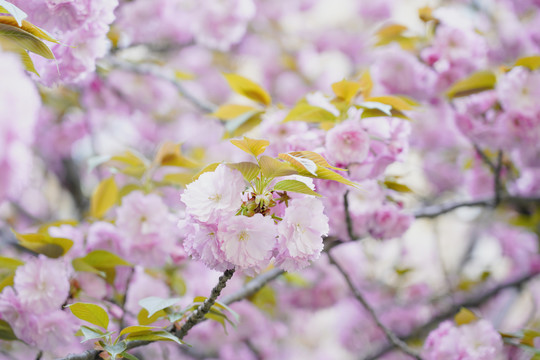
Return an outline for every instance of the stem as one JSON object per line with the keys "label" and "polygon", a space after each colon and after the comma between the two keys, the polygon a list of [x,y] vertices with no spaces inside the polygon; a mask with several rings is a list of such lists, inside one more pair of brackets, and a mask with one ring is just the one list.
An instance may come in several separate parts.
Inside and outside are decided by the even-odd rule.
{"label": "stem", "polygon": [[346,281],[350,289],[355,297],[364,307],[370,314],[377,325],[385,334],[387,338],[394,346],[398,347],[401,351],[410,356],[418,360],[423,360],[420,356],[405,343],[401,340],[387,327],[382,323],[375,311],[352,282],[349,276],[341,266],[330,253],[327,254],[331,263],[335,265],[338,270],[342,275]]}

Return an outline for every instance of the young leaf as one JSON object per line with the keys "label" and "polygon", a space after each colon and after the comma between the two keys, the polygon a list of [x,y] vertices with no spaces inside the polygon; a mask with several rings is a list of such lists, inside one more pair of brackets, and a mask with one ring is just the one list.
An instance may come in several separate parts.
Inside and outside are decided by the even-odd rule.
{"label": "young leaf", "polygon": [[52,258],[58,258],[68,252],[73,245],[73,241],[69,239],[51,237],[46,234],[21,234],[12,230],[20,245],[34,252],[45,255]]}
{"label": "young leaf", "polygon": [[260,115],[263,112],[260,110],[254,110],[252,111],[248,111],[237,117],[228,121],[225,125],[225,129],[229,137],[239,136],[248,131],[252,129],[256,126],[262,121]]}
{"label": "young leaf", "polygon": [[478,320],[478,317],[471,311],[463,307],[462,307],[459,312],[455,315],[454,319],[455,323],[459,326],[467,324],[474,322]]}
{"label": "young leaf", "polygon": [[135,326],[130,326],[125,328],[121,331],[119,335],[121,336],[127,334],[139,332],[143,332],[150,331],[157,328],[156,326],[149,326],[137,325],[133,325]]}
{"label": "young leaf", "polygon": [[342,100],[348,103],[353,99],[361,88],[361,83],[347,80],[343,80],[332,84],[332,89],[337,97]]}
{"label": "young leaf", "polygon": [[118,189],[114,177],[109,177],[101,182],[94,191],[91,200],[91,208],[90,212],[92,217],[98,218],[102,218],[109,209],[117,202],[118,194]]}
{"label": "young leaf", "polygon": [[359,104],[358,103],[358,107],[365,108],[363,109],[377,110],[383,113],[384,115],[382,116],[392,116],[392,106],[378,102],[367,101]]}
{"label": "young leaf", "polygon": [[399,192],[406,193],[412,193],[412,190],[406,185],[396,182],[397,181],[386,180],[385,182],[384,180],[384,185],[389,189]]}
{"label": "young leaf", "polygon": [[104,309],[97,305],[89,303],[84,303],[80,302],[78,303],[74,303],[67,306],[76,317],[80,319],[88,322],[94,325],[107,329],[109,322],[109,317],[107,313]]}
{"label": "young leaf", "polygon": [[242,140],[233,139],[229,141],[234,145],[246,152],[256,157],[263,153],[267,147],[271,143],[267,140],[246,138],[245,135]]}
{"label": "young leaf", "polygon": [[130,151],[126,151],[122,154],[111,157],[109,161],[113,163],[119,163],[119,166],[113,166],[126,175],[133,176],[137,178],[141,178],[148,168],[147,161]]}
{"label": "young leaf", "polygon": [[227,164],[228,167],[233,168],[241,172],[243,176],[246,181],[250,182],[258,176],[261,170],[259,166],[257,164],[250,162],[239,162],[241,163],[237,163]]}
{"label": "young leaf", "polygon": [[278,157],[290,163],[294,167],[299,170],[305,170],[316,177],[317,165],[313,160],[298,156],[291,155],[290,153],[279,153]]}
{"label": "young leaf", "polygon": [[193,179],[193,174],[187,173],[170,173],[163,176],[162,182],[168,184],[180,186],[184,186],[190,183]]}
{"label": "young leaf", "polygon": [[60,42],[52,37],[52,36],[42,29],[34,25],[27,21],[23,20],[21,24],[14,18],[10,16],[0,16],[0,23],[2,23],[13,26],[17,26],[24,30],[37,37],[54,43],[58,43]]}
{"label": "young leaf", "polygon": [[55,59],[54,55],[47,45],[46,45],[36,36],[18,27],[0,23],[0,37],[8,38],[19,45],[24,49],[39,55],[47,59]]}
{"label": "young leaf", "polygon": [[182,155],[181,150],[181,144],[177,144],[169,141],[162,144],[154,160],[154,162],[162,166],[175,166],[189,168],[197,168],[200,166],[193,161]]}
{"label": "young leaf", "polygon": [[360,90],[363,96],[365,97],[369,97],[371,93],[371,91],[373,87],[373,82],[370,74],[367,70],[363,72],[359,81],[360,86]]}
{"label": "young leaf", "polygon": [[521,58],[516,61],[514,66],[522,66],[527,68],[532,71],[536,70],[536,69],[540,68],[540,55],[533,55],[535,56],[531,56],[523,57]]}
{"label": "young leaf", "polygon": [[211,164],[210,164],[205,167],[196,174],[193,176],[192,181],[196,181],[199,177],[201,175],[204,173],[208,172],[212,172],[216,170],[216,168],[222,163],[213,163]]}
{"label": "young leaf", "polygon": [[91,266],[98,269],[113,268],[117,266],[132,266],[134,265],[126,261],[119,256],[115,254],[105,250],[94,250],[82,258],[82,260]]}
{"label": "young leaf", "polygon": [[331,122],[335,122],[336,116],[330,112],[324,109],[317,106],[313,106],[305,103],[300,103],[293,108],[285,118],[282,122],[297,121],[312,122],[316,123]]}
{"label": "young leaf", "polygon": [[259,162],[263,176],[269,179],[282,176],[286,176],[296,174],[298,174],[298,172],[294,167],[287,163],[278,160],[268,156],[264,155],[260,157]]}
{"label": "young leaf", "polygon": [[224,105],[220,106],[217,110],[209,115],[223,120],[231,120],[236,118],[248,112],[256,112],[261,111],[254,107],[250,106],[231,104],[227,104],[229,105]]}
{"label": "young leaf", "polygon": [[164,309],[174,305],[178,303],[182,299],[176,298],[165,299],[157,297],[151,296],[153,297],[148,297],[140,300],[139,305],[148,311],[148,317],[150,317],[157,312]]}
{"label": "young leaf", "polygon": [[270,105],[271,101],[270,95],[260,86],[252,81],[246,78],[236,74],[224,74],[224,75],[232,90],[241,95],[267,106]]}
{"label": "young leaf", "polygon": [[5,0],[0,0],[0,13],[8,13],[12,15],[15,19],[18,25],[22,27],[22,22],[26,17],[27,19],[27,15],[25,12],[14,5],[10,3]]}
{"label": "young leaf", "polygon": [[166,317],[168,315],[164,312],[166,311],[161,310],[157,312],[151,316],[148,316],[148,312],[147,310],[143,308],[139,313],[137,317],[137,320],[140,325],[148,325],[153,323],[159,319],[163,317]]}
{"label": "young leaf", "polygon": [[144,341],[171,341],[175,342],[180,345],[185,343],[180,339],[174,335],[166,331],[162,330],[161,331],[143,332],[129,334],[126,339],[130,341],[135,341],[139,340]]}
{"label": "young leaf", "polygon": [[0,339],[9,341],[13,340],[17,340],[17,338],[13,331],[13,330],[9,323],[5,321],[0,319]]}
{"label": "young leaf", "polygon": [[0,284],[0,294],[4,288],[8,286],[13,286],[14,284],[14,279],[15,273],[14,271],[10,271],[5,277],[1,279]]}
{"label": "young leaf", "polygon": [[34,73],[39,76],[39,74],[36,69],[31,58],[26,50],[22,46],[8,38],[4,38],[0,36],[0,46],[3,50],[11,52],[18,54],[21,61],[26,70]]}
{"label": "young leaf", "polygon": [[316,175],[315,176],[311,173],[305,170],[300,170],[299,175],[308,177],[336,181],[348,185],[352,186],[357,187],[357,184],[332,171],[326,168],[317,165]]}
{"label": "young leaf", "polygon": [[340,168],[332,166],[328,163],[324,157],[319,154],[315,152],[309,151],[296,151],[287,153],[296,157],[305,158],[311,160],[316,164],[323,167],[334,169],[334,170],[347,171],[347,169]]}
{"label": "young leaf", "polygon": [[116,359],[116,357],[122,353],[127,349],[127,345],[125,341],[122,341],[115,344],[109,345],[107,345],[103,348],[110,354],[112,360]]}
{"label": "young leaf", "polygon": [[103,333],[103,332],[96,328],[91,328],[83,325],[82,327],[81,325],[80,331],[83,337],[84,337],[81,343],[88,341],[97,339],[104,338],[113,333],[111,332],[107,333]]}
{"label": "young leaf", "polygon": [[24,264],[24,262],[20,260],[7,257],[4,257],[0,256],[0,268],[3,269],[15,270],[19,266]]}
{"label": "young leaf", "polygon": [[495,88],[496,76],[490,71],[480,71],[474,73],[466,78],[458,81],[455,83],[447,90],[446,95],[451,99],[458,97],[466,96],[472,94]]}
{"label": "young leaf", "polygon": [[321,195],[311,189],[303,182],[296,180],[284,180],[279,182],[274,186],[274,190],[287,191],[306,194],[320,197]]}
{"label": "young leaf", "polygon": [[128,360],[141,360],[139,359],[135,356],[126,352],[124,352],[120,354],[122,357]]}
{"label": "young leaf", "polygon": [[410,104],[401,98],[397,96],[394,96],[388,95],[386,96],[382,96],[366,98],[365,101],[369,103],[373,102],[378,103],[389,105],[393,108],[397,110],[403,111],[412,110],[413,108]]}

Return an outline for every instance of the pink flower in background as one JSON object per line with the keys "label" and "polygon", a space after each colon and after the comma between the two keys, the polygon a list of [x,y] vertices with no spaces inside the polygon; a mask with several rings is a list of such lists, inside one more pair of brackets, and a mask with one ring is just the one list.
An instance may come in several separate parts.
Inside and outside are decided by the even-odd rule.
{"label": "pink flower in background", "polygon": [[225,255],[226,260],[249,275],[253,275],[259,272],[267,266],[272,255],[272,251],[275,247],[277,231],[274,220],[269,217],[265,217],[259,213],[251,217],[241,216],[234,216],[220,223],[218,229],[218,240]]}
{"label": "pink flower in background", "polygon": [[203,173],[196,181],[189,184],[184,191],[181,197],[182,202],[186,205],[186,212],[197,220],[203,222],[214,222],[221,216],[234,216],[242,204],[241,194],[245,189],[245,183],[241,173],[222,164],[218,166],[214,172]]}
{"label": "pink flower in background", "polygon": [[501,336],[487,320],[480,320],[479,321],[457,327],[450,321],[445,321],[440,324],[439,327],[430,333],[424,344],[423,355],[426,360],[452,360],[456,359],[473,360],[503,360],[503,344]]}
{"label": "pink flower in background", "polygon": [[531,117],[537,117],[540,112],[540,104],[538,100],[540,97],[540,74],[538,71],[532,72],[525,68],[518,66],[506,73],[497,84],[497,94],[499,100],[506,111],[511,111]]}
{"label": "pink flower in background", "polygon": [[127,242],[124,236],[117,227],[110,223],[101,221],[93,223],[89,228],[86,243],[87,250],[91,251],[99,249],[110,251],[119,255],[125,254],[126,248]]}
{"label": "pink flower in background", "polygon": [[353,120],[348,120],[332,128],[326,135],[326,153],[328,154],[328,158],[338,164],[360,163],[364,161],[368,154],[370,146],[370,139],[368,134],[362,127],[360,122]]}
{"label": "pink flower in background", "polygon": [[50,259],[42,255],[38,257],[30,260],[26,264],[19,267],[15,273],[14,282],[14,287],[24,306],[36,312],[43,312],[60,309],[69,295],[69,291],[70,287],[66,263],[62,260]]}
{"label": "pink flower in background", "polygon": [[323,247],[322,236],[327,235],[329,231],[328,221],[328,217],[323,213],[324,209],[321,201],[313,197],[305,197],[298,199],[294,199],[286,209],[283,219],[278,225],[279,235],[276,260],[276,265],[288,271],[298,270],[307,266],[309,262],[318,258]]}
{"label": "pink flower in background", "polygon": [[401,209],[393,205],[386,205],[376,210],[373,214],[371,219],[370,234],[375,238],[383,240],[399,237],[403,235],[413,222],[414,218],[411,214],[404,213]]}

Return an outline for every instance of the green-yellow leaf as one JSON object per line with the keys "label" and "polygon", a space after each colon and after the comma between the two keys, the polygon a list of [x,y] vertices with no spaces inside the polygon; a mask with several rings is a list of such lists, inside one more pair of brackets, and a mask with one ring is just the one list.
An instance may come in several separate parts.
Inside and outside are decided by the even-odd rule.
{"label": "green-yellow leaf", "polygon": [[153,296],[152,297],[148,297],[140,300],[139,303],[140,306],[148,311],[147,317],[150,317],[159,311],[165,309],[174,305],[178,303],[181,299],[179,298],[175,298],[165,299]]}
{"label": "green-yellow leaf", "polygon": [[95,268],[100,269],[113,268],[117,266],[133,266],[132,264],[126,261],[119,256],[115,254],[105,250],[94,250],[82,258],[82,260],[91,266]]}
{"label": "green-yellow leaf", "polygon": [[114,156],[108,160],[114,164],[119,162],[119,166],[115,166],[119,171],[127,175],[136,177],[137,178],[141,178],[148,168],[146,160],[142,158],[130,151],[125,151],[123,154]]}
{"label": "green-yellow leaf", "polygon": [[263,104],[267,106],[271,104],[271,98],[269,94],[259,85],[252,81],[242,76],[235,74],[229,73],[231,74],[223,74],[232,90],[239,94],[257,102]]}
{"label": "green-yellow leaf", "polygon": [[151,316],[148,316],[148,312],[147,310],[143,308],[139,313],[137,317],[137,320],[140,325],[147,325],[151,324],[155,322],[159,319],[167,316],[168,315],[164,312],[166,311],[161,310],[155,313]]}
{"label": "green-yellow leaf", "polygon": [[181,150],[181,144],[177,144],[172,142],[166,142],[162,144],[154,160],[155,163],[164,166],[175,166],[187,168],[198,168],[200,165],[193,161],[182,155]]}
{"label": "green-yellow leaf", "polygon": [[261,122],[261,118],[260,114],[263,112],[260,110],[255,110],[246,112],[239,116],[226,122],[225,127],[226,132],[228,137],[232,137],[239,136],[257,126]]}
{"label": "green-yellow leaf", "polygon": [[458,81],[455,83],[447,90],[446,95],[451,99],[458,97],[466,96],[472,94],[495,88],[496,81],[496,77],[494,73],[490,71],[480,71],[475,73],[474,73],[466,78]]}
{"label": "green-yellow leaf", "polygon": [[284,180],[279,182],[274,186],[274,190],[283,191],[287,191],[306,194],[320,197],[321,195],[311,189],[304,183],[300,181],[296,180]]}
{"label": "green-yellow leaf", "polygon": [[21,234],[12,230],[20,245],[34,252],[45,255],[52,258],[57,258],[68,252],[73,245],[73,241],[69,239],[51,237],[47,234]]}
{"label": "green-yellow leaf", "polygon": [[296,157],[305,158],[311,160],[316,164],[323,167],[334,169],[334,170],[347,171],[347,169],[340,168],[332,166],[326,161],[323,156],[315,152],[311,151],[296,151],[287,153]]}
{"label": "green-yellow leaf", "polygon": [[402,184],[395,181],[390,180],[386,180],[385,182],[384,180],[384,185],[388,188],[395,191],[405,193],[410,193],[413,191],[406,185]]}
{"label": "green-yellow leaf", "polygon": [[0,320],[0,339],[9,341],[13,340],[17,340],[17,338],[12,329],[9,323],[3,320]]}
{"label": "green-yellow leaf", "polygon": [[166,331],[160,330],[162,331],[154,331],[134,333],[128,335],[126,340],[133,341],[138,341],[136,340],[145,341],[171,341],[175,342],[180,345],[185,343],[180,339],[174,335]]}
{"label": "green-yellow leaf", "polygon": [[94,325],[102,327],[106,330],[109,324],[109,317],[107,313],[104,309],[97,305],[89,303],[85,303],[79,302],[67,306],[76,317],[84,321],[86,321]]}
{"label": "green-yellow leaf", "polygon": [[91,216],[97,218],[102,218],[111,207],[116,204],[118,197],[118,189],[114,177],[109,177],[101,182],[94,191],[91,200]]}
{"label": "green-yellow leaf", "polygon": [[18,55],[23,65],[26,70],[34,73],[39,76],[39,74],[36,69],[31,58],[26,50],[21,46],[15,42],[7,38],[0,37],[0,48],[6,51],[12,52]]}
{"label": "green-yellow leaf", "polygon": [[332,84],[332,89],[336,96],[340,99],[348,103],[353,99],[361,88],[361,84],[358,82],[346,80],[342,80],[342,81]]}
{"label": "green-yellow leaf", "polygon": [[259,110],[251,106],[233,104],[224,105],[220,106],[217,110],[209,115],[217,118],[225,120],[231,120],[236,118],[248,112],[255,112],[259,111]]}
{"label": "green-yellow leaf", "polygon": [[357,187],[357,184],[332,171],[326,168],[317,165],[316,176],[315,176],[307,171],[299,171],[299,175],[315,178],[335,181],[351,186]]}
{"label": "green-yellow leaf", "polygon": [[535,330],[529,329],[525,329],[523,332],[523,337],[520,342],[522,344],[528,345],[529,346],[534,347],[534,340],[535,338],[540,337],[540,332]]}
{"label": "green-yellow leaf", "polygon": [[6,13],[10,14],[14,17],[16,21],[19,26],[22,26],[22,21],[28,16],[25,12],[14,5],[5,0],[0,0],[0,13]]}
{"label": "green-yellow leaf", "polygon": [[540,68],[540,55],[533,55],[535,56],[531,56],[523,57],[517,60],[514,66],[522,66],[527,68],[533,71]]}
{"label": "green-yellow leaf", "polygon": [[268,179],[271,179],[277,177],[298,174],[298,171],[294,167],[289,164],[285,162],[280,161],[271,157],[264,155],[260,157],[259,162],[261,169],[262,174]]}
{"label": "green-yellow leaf", "polygon": [[81,343],[88,341],[97,339],[104,338],[112,334],[111,332],[107,333],[104,333],[100,330],[96,328],[93,328],[82,325],[80,329],[80,336],[84,337]]}
{"label": "green-yellow leaf", "polygon": [[388,95],[386,96],[382,96],[366,98],[365,101],[368,102],[376,102],[389,105],[393,108],[397,110],[403,111],[412,110],[413,108],[410,103],[397,96],[394,96]]}
{"label": "green-yellow leaf", "polygon": [[17,26],[35,36],[42,39],[55,43],[59,43],[60,42],[52,37],[52,36],[42,29],[34,25],[27,21],[23,20],[21,24],[14,18],[10,16],[0,16],[0,23],[2,23],[13,26]]}
{"label": "green-yellow leaf", "polygon": [[455,323],[459,326],[467,324],[474,322],[478,320],[478,317],[471,311],[463,307],[462,307],[459,312],[455,315],[454,319]]}
{"label": "green-yellow leaf", "polygon": [[267,147],[271,143],[267,140],[257,139],[252,139],[244,136],[242,140],[233,139],[229,141],[234,145],[246,152],[256,157],[263,153]]}
{"label": "green-yellow leaf", "polygon": [[15,270],[19,266],[24,264],[24,262],[20,260],[7,257],[1,257],[0,255],[0,268],[3,269]]}
{"label": "green-yellow leaf", "polygon": [[38,37],[16,26],[13,26],[2,23],[0,23],[0,37],[8,38],[19,45],[26,50],[37,54],[47,59],[55,59],[54,55],[48,46],[43,43]]}
{"label": "green-yellow leaf", "polygon": [[312,160],[304,157],[292,155],[291,153],[281,153],[277,155],[281,159],[285,160],[298,170],[301,171],[305,170],[314,176],[316,176],[317,164]]}
{"label": "green-yellow leaf", "polygon": [[127,346],[126,341],[122,341],[114,344],[108,344],[104,346],[104,349],[109,353],[112,360],[116,359],[118,355],[119,355],[126,350]]}
{"label": "green-yellow leaf", "polygon": [[76,258],[72,260],[72,265],[74,270],[78,272],[87,272],[94,273],[104,278],[106,277],[106,273],[92,266],[85,262],[83,258]]}
{"label": "green-yellow leaf", "polygon": [[193,174],[187,173],[170,173],[163,176],[162,182],[174,185],[184,186],[190,183],[193,179]]}
{"label": "green-yellow leaf", "polygon": [[336,116],[330,112],[322,108],[315,106],[310,105],[306,103],[299,103],[290,111],[283,121],[283,122],[296,121],[311,122],[316,123],[333,122],[336,120]]}
{"label": "green-yellow leaf", "polygon": [[250,162],[242,162],[238,163],[235,163],[227,164],[228,167],[235,169],[241,172],[243,176],[246,181],[250,182],[258,176],[261,170],[259,166],[257,164]]}
{"label": "green-yellow leaf", "polygon": [[157,328],[156,326],[136,325],[132,326],[130,326],[125,328],[121,331],[119,335],[121,336],[127,334],[133,333],[146,331],[150,331]]}
{"label": "green-yellow leaf", "polygon": [[360,86],[360,90],[363,96],[365,97],[369,97],[371,93],[373,86],[373,82],[370,74],[367,70],[363,72],[359,81]]}
{"label": "green-yellow leaf", "polygon": [[192,181],[193,181],[197,180],[200,176],[201,175],[207,172],[212,172],[216,170],[216,168],[222,163],[213,163],[208,165],[201,170],[195,175],[193,177]]}
{"label": "green-yellow leaf", "polygon": [[13,286],[14,284],[14,280],[15,272],[13,271],[11,272],[9,272],[5,277],[0,280],[0,294],[4,288],[8,286]]}

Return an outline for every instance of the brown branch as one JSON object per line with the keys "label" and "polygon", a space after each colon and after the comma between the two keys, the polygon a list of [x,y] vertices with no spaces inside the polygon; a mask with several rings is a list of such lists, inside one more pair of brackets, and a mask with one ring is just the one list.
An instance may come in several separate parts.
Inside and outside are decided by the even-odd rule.
{"label": "brown branch", "polygon": [[372,306],[366,300],[361,293],[354,285],[351,280],[349,276],[341,266],[330,253],[327,254],[331,264],[332,263],[338,270],[342,275],[346,281],[350,289],[355,297],[364,307],[370,314],[373,319],[377,325],[385,334],[387,338],[394,346],[399,348],[403,352],[408,355],[413,357],[418,360],[422,360],[422,358],[404,342],[397,337],[391,330],[382,323]]}

